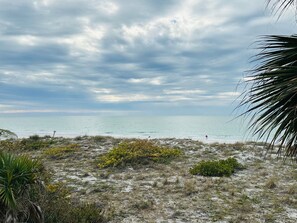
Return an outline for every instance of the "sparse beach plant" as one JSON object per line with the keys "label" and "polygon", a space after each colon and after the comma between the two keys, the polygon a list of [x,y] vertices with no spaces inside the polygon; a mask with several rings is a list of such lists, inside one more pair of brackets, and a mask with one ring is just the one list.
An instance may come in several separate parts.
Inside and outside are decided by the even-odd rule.
{"label": "sparse beach plant", "polygon": [[8,139],[4,140],[0,140],[0,151],[14,151],[20,148],[20,142],[16,140],[13,140]]}
{"label": "sparse beach plant", "polygon": [[37,134],[29,136],[29,139],[32,140],[37,141],[41,139],[42,138],[38,135]]}
{"label": "sparse beach plant", "polygon": [[100,142],[104,142],[109,138],[106,136],[95,136],[91,138],[94,140],[94,141],[99,143]]}
{"label": "sparse beach plant", "polygon": [[17,151],[21,150],[25,151],[38,150],[49,147],[51,145],[54,143],[51,139],[43,137],[38,136],[36,135],[37,136],[32,136],[28,138],[20,139],[12,139],[0,140],[0,150],[9,151]]}
{"label": "sparse beach plant", "polygon": [[50,157],[51,158],[62,158],[70,154],[71,154],[79,149],[79,145],[77,144],[69,144],[69,145],[57,147],[50,148],[44,151],[43,154]]}
{"label": "sparse beach plant", "polygon": [[166,162],[171,160],[172,158],[180,156],[182,154],[181,150],[174,148],[159,146],[148,140],[136,140],[132,141],[125,141],[121,143],[117,146],[112,149],[107,153],[102,155],[98,158],[98,167],[100,168],[111,167],[124,166],[128,164],[132,165],[137,164],[147,164],[151,162]]}
{"label": "sparse beach plant", "polygon": [[102,207],[97,205],[96,203],[81,203],[74,200],[69,197],[70,192],[67,187],[67,186],[62,183],[54,183],[46,185],[44,193],[39,193],[36,199],[39,201],[41,207],[44,212],[44,221],[47,223],[57,223],[55,222],[64,223],[91,223],[96,222],[100,223],[107,222],[107,220],[104,216]]}
{"label": "sparse beach plant", "polygon": [[41,137],[37,135],[35,135],[28,138],[26,138],[21,140],[17,143],[18,149],[23,150],[38,150],[49,147],[53,142],[49,139],[45,139],[45,140]]}
{"label": "sparse beach plant", "polygon": [[190,180],[185,180],[184,185],[184,191],[187,196],[188,196],[192,194],[197,192],[196,184],[195,180],[189,179]]}
{"label": "sparse beach plant", "polygon": [[269,178],[265,185],[265,187],[269,189],[273,189],[277,187],[277,183],[278,179],[276,177],[273,177]]}
{"label": "sparse beach plant", "polygon": [[190,174],[196,175],[198,174],[204,176],[219,176],[217,177],[226,176],[228,177],[235,172],[235,170],[239,170],[243,168],[243,166],[234,158],[229,158],[225,160],[211,161],[202,161],[200,162],[189,170]]}
{"label": "sparse beach plant", "polygon": [[83,137],[81,136],[76,136],[74,139],[74,140],[79,141],[83,140]]}
{"label": "sparse beach plant", "polygon": [[168,178],[165,178],[163,182],[163,186],[165,186],[171,183],[168,181]]}
{"label": "sparse beach plant", "polygon": [[290,185],[287,190],[286,193],[291,195],[295,195],[297,192],[297,185],[295,184],[291,185]]}
{"label": "sparse beach plant", "polygon": [[139,210],[143,210],[152,208],[154,204],[154,201],[150,199],[145,199],[147,200],[140,200],[136,201],[133,205],[132,203],[132,208]]}

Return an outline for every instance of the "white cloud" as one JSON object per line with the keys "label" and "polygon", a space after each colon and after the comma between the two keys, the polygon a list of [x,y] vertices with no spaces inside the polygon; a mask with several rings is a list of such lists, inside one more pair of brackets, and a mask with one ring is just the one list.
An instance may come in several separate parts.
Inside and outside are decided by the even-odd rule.
{"label": "white cloud", "polygon": [[113,90],[112,89],[102,88],[95,88],[91,90],[93,93],[100,94],[108,94],[112,92]]}
{"label": "white cloud", "polygon": [[142,94],[125,94],[127,95],[121,94],[109,94],[105,95],[101,95],[97,96],[97,99],[102,102],[114,103],[121,102],[129,102],[146,101],[150,99],[150,97],[149,96]]}
{"label": "white cloud", "polygon": [[38,44],[39,38],[35,36],[31,35],[21,35],[14,37],[18,43],[22,45],[33,46],[37,44]]}
{"label": "white cloud", "polygon": [[129,83],[136,84],[140,83],[154,85],[161,85],[163,82],[163,77],[157,77],[153,78],[132,78],[128,79],[127,83],[128,82]]}
{"label": "white cloud", "polygon": [[201,94],[207,93],[206,92],[205,90],[195,89],[168,89],[164,90],[164,93],[167,94],[172,95],[170,94],[185,95]]}
{"label": "white cloud", "polygon": [[115,3],[109,0],[110,1],[103,1],[99,2],[96,8],[97,8],[99,12],[103,12],[102,11],[108,14],[112,14],[110,15],[117,13],[119,9],[119,6]]}
{"label": "white cloud", "polygon": [[180,95],[174,95],[166,96],[162,95],[160,96],[156,95],[136,94],[107,94],[105,95],[99,95],[97,96],[97,100],[101,102],[112,103],[118,103],[137,102],[169,102],[188,101],[193,100],[193,98]]}
{"label": "white cloud", "polygon": [[148,23],[144,24],[134,24],[129,26],[125,25],[122,28],[122,32],[123,36],[127,41],[132,42],[136,40],[140,40],[147,44],[153,43],[155,39],[167,37],[167,38],[178,39],[183,38],[188,42],[195,32],[202,30],[206,27],[210,25],[214,22],[218,23],[218,20],[212,21],[208,19],[204,19],[193,18],[189,16],[188,17],[182,16],[175,16],[169,17],[159,18],[153,21],[149,21]]}
{"label": "white cloud", "polygon": [[82,23],[86,23],[83,27],[81,33],[57,39],[57,42],[61,44],[67,44],[71,50],[73,56],[74,55],[79,55],[82,53],[99,53],[101,48],[101,40],[104,36],[106,28],[105,27],[101,25],[95,26],[91,26],[87,25],[88,23],[88,19],[84,20],[84,18],[81,18]]}
{"label": "white cloud", "polygon": [[242,94],[239,92],[221,92],[217,94],[216,97],[220,99],[235,99]]}
{"label": "white cloud", "polygon": [[0,104],[0,108],[1,110],[5,110],[13,107],[12,105],[2,104]]}
{"label": "white cloud", "polygon": [[46,7],[51,6],[49,5],[55,1],[56,0],[36,0],[38,1],[33,1],[33,5],[36,10],[38,10],[42,8],[42,7]]}

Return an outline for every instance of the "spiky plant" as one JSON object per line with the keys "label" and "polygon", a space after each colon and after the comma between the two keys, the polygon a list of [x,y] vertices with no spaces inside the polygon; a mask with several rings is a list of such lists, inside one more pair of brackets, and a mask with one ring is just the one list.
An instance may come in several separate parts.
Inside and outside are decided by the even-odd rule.
{"label": "spiky plant", "polygon": [[277,143],[280,143],[279,153],[285,150],[285,156],[293,157],[297,157],[297,35],[289,36],[265,36],[260,46],[261,52],[256,56],[256,60],[259,64],[248,78],[248,82],[252,82],[251,87],[246,93],[241,105],[247,105],[249,109],[243,114],[252,114],[250,127],[254,134],[262,138],[269,139],[272,146]]}
{"label": "spiky plant", "polygon": [[0,152],[0,208],[1,206],[0,214],[0,218],[2,217],[3,222],[7,223],[22,222],[26,219],[36,223],[43,222],[42,212],[39,207],[30,200],[30,190],[37,182],[37,175],[40,171],[40,164],[36,161],[34,161],[24,156],[16,156],[8,153]]}

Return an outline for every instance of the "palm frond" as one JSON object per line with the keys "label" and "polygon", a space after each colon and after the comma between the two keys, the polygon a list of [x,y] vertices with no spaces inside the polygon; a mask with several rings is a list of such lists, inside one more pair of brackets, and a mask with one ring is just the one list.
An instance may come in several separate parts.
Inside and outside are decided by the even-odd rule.
{"label": "palm frond", "polygon": [[8,214],[7,217],[14,219],[17,214],[27,206],[31,207],[29,208],[30,212],[36,211],[35,216],[40,216],[41,212],[37,213],[38,209],[36,205],[34,206],[32,202],[30,202],[29,193],[30,187],[36,183],[37,174],[41,171],[41,164],[37,161],[35,161],[25,156],[16,156],[8,153],[0,152],[0,206],[5,208]]}
{"label": "palm frond", "polygon": [[3,139],[11,138],[15,139],[18,138],[16,134],[13,132],[9,130],[4,129],[0,129],[0,139],[3,138],[1,139],[5,138]]}
{"label": "palm frond", "polygon": [[[271,145],[279,143],[281,147],[285,149],[285,156],[297,157],[297,74],[297,35],[285,36],[269,35],[271,36],[264,36],[259,45],[260,53],[255,57],[254,61],[260,64],[254,69],[249,77],[247,82],[251,83],[251,88],[245,93],[245,97],[239,106],[247,106],[248,110],[242,114],[247,115],[252,115],[250,126],[251,131],[260,138],[269,138]],[[282,149],[278,151],[281,153]]]}
{"label": "palm frond", "polygon": [[272,9],[272,11],[273,11],[277,14],[282,15],[282,13],[290,7],[295,5],[295,9],[297,10],[297,0],[268,0],[268,4],[266,5],[271,5]]}

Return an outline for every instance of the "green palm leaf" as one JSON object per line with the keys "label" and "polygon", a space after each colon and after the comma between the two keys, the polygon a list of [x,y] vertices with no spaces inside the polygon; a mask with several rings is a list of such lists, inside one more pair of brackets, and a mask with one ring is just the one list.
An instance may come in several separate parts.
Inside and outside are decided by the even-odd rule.
{"label": "green palm leaf", "polygon": [[255,62],[260,63],[252,72],[248,79],[251,84],[251,88],[246,92],[243,100],[240,106],[247,106],[247,111],[243,113],[247,115],[252,115],[250,126],[251,131],[260,138],[270,139],[271,145],[279,142],[281,146],[279,152],[280,154],[284,147],[286,156],[297,157],[297,128],[297,35],[289,36],[280,36],[273,35],[269,36],[264,36],[259,46],[260,52],[255,58]]}
{"label": "green palm leaf", "polygon": [[[30,209],[30,212],[34,211],[39,211],[36,205],[30,202],[29,191],[32,185],[36,184],[37,175],[40,171],[41,167],[40,163],[29,158],[25,156],[16,156],[8,153],[0,152],[0,207],[4,207],[6,211],[7,218],[11,218],[14,219],[18,214],[18,212],[22,212],[26,209]],[[36,212],[36,216],[41,216],[40,213]]]}

